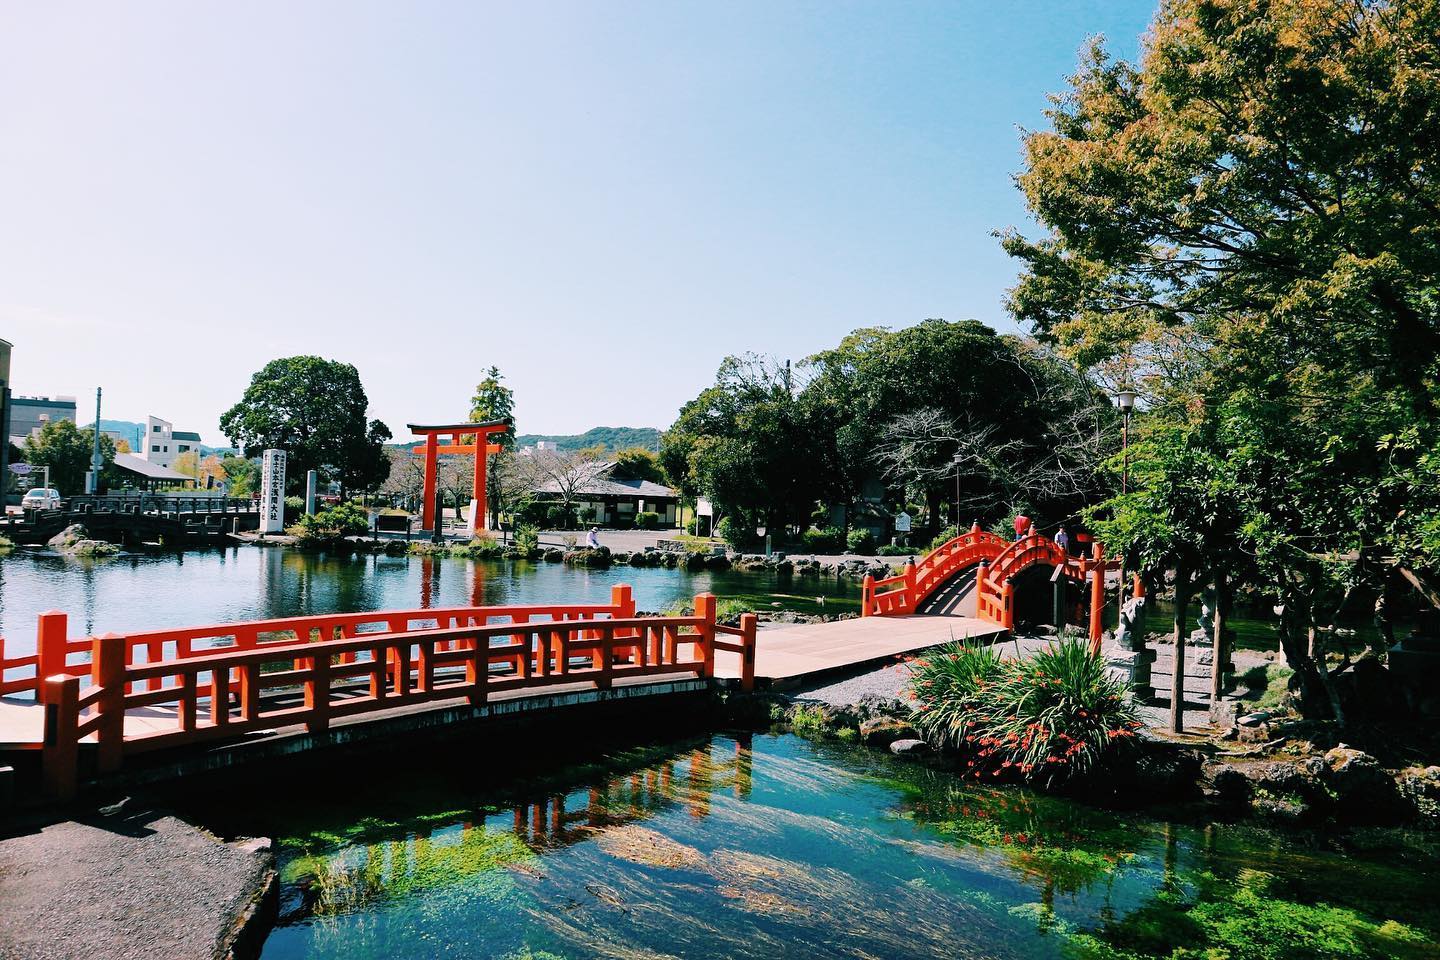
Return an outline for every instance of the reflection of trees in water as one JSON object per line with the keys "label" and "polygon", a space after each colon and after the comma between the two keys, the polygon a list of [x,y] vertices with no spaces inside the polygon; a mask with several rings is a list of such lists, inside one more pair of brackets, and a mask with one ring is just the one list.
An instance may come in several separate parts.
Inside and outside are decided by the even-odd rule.
{"label": "reflection of trees in water", "polygon": [[531,869],[537,856],[595,838],[611,829],[633,824],[681,804],[694,818],[708,815],[711,791],[729,786],[738,798],[747,796],[751,786],[749,738],[737,742],[734,758],[727,762],[714,760],[707,749],[608,779],[582,793],[557,793],[514,805],[510,812],[511,828],[499,829],[491,823],[461,822],[458,831],[423,829],[334,851],[301,855],[287,865],[284,880],[302,890],[301,898],[287,907],[287,921],[306,915],[332,917],[366,910],[381,901],[414,897],[456,884],[465,884],[467,896],[509,889],[510,882],[474,885],[473,878],[510,868]]}

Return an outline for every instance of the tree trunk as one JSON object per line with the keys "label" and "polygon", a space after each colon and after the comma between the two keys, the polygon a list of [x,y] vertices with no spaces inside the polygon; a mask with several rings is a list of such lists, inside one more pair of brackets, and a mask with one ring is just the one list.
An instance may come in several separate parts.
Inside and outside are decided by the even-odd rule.
{"label": "tree trunk", "polygon": [[1184,692],[1186,639],[1185,630],[1185,616],[1190,596],[1190,576],[1184,562],[1177,563],[1175,581],[1175,607],[1173,623],[1174,637],[1174,663],[1172,677],[1170,717],[1171,729],[1177,733],[1183,732]]}
{"label": "tree trunk", "polygon": [[1299,679],[1302,715],[1310,719],[1323,718],[1326,714],[1322,708],[1328,699],[1314,661],[1308,652],[1308,637],[1297,630],[1297,618],[1301,608],[1295,596],[1287,589],[1282,589],[1281,598],[1282,604],[1280,617],[1277,626],[1277,633],[1287,664]]}
{"label": "tree trunk", "polygon": [[1224,611],[1227,588],[1226,577],[1223,572],[1217,572],[1214,576],[1215,604],[1213,616],[1211,699],[1212,706],[1218,702],[1224,691],[1224,667],[1228,660],[1224,637],[1225,621]]}

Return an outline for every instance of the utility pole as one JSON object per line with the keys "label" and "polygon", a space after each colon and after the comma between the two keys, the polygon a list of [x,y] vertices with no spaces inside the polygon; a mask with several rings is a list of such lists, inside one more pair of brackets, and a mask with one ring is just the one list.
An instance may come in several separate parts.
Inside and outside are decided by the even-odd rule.
{"label": "utility pole", "polygon": [[100,422],[102,389],[97,386],[96,395],[96,408],[93,432],[93,448],[91,460],[91,468],[86,478],[86,493],[93,495],[99,492],[99,479],[103,464],[100,441]]}

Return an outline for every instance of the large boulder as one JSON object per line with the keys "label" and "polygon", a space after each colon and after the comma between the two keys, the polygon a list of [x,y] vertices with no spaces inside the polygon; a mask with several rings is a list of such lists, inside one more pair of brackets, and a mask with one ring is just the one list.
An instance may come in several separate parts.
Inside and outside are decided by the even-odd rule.
{"label": "large boulder", "polygon": [[87,529],[81,524],[76,523],[68,526],[48,542],[48,546],[60,553],[72,556],[110,556],[119,553],[119,548],[115,545],[104,541],[91,539]]}
{"label": "large boulder", "polygon": [[1371,755],[1341,743],[1325,754],[1322,776],[1338,808],[1349,815],[1372,819],[1395,814],[1400,806],[1400,798],[1394,778]]}
{"label": "large boulder", "polygon": [[1402,800],[1412,814],[1423,819],[1440,822],[1440,766],[1433,765],[1426,767],[1413,767],[1403,770],[1395,779],[1395,784]]}
{"label": "large boulder", "polygon": [[918,734],[911,725],[900,720],[887,717],[876,717],[859,722],[860,739],[868,746],[879,748],[888,747],[897,740],[918,738]]}

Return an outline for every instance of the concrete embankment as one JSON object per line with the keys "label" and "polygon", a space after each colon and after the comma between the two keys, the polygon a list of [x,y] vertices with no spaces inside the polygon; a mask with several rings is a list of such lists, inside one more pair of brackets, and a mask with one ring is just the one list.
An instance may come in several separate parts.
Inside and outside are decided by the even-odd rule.
{"label": "concrete embankment", "polygon": [[0,845],[0,955],[15,960],[205,960],[255,955],[274,909],[275,883],[274,858],[267,839],[227,843],[176,817],[127,805],[82,819],[29,826],[12,822]]}

